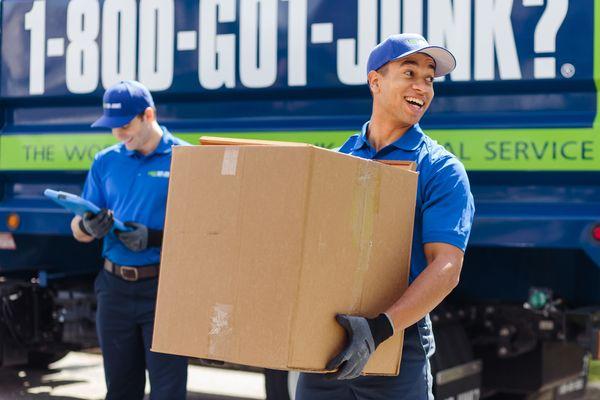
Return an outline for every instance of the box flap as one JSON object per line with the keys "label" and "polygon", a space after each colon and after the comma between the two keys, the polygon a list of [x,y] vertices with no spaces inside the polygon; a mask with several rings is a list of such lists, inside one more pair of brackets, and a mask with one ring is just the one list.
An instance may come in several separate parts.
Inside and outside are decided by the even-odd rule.
{"label": "box flap", "polygon": [[416,163],[414,162],[409,161],[391,160],[373,160],[384,164],[402,168],[412,171],[416,171]]}
{"label": "box flap", "polygon": [[267,140],[249,139],[233,138],[223,137],[201,136],[199,140],[199,144],[204,145],[236,145],[240,146],[245,145],[258,145],[285,146],[312,146],[305,143],[294,142],[276,141]]}

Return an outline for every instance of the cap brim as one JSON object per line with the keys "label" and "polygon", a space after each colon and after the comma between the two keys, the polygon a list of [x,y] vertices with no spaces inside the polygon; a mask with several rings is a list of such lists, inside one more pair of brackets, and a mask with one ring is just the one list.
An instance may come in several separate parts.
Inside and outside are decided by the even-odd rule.
{"label": "cap brim", "polygon": [[436,65],[434,76],[439,77],[446,75],[454,70],[456,66],[456,60],[452,53],[446,49],[442,47],[438,46],[428,46],[423,48],[409,52],[403,54],[395,59],[393,60],[396,61],[416,53],[423,53],[431,57],[434,61]]}
{"label": "cap brim", "polygon": [[436,46],[429,46],[418,51],[418,52],[426,54],[433,58],[436,64],[435,77],[440,77],[446,75],[454,70],[456,66],[456,60],[452,53],[446,49],[442,47]]}
{"label": "cap brim", "polygon": [[135,116],[136,115],[132,116],[112,117],[103,116],[94,122],[90,127],[96,127],[111,128],[109,129],[121,127],[129,123]]}

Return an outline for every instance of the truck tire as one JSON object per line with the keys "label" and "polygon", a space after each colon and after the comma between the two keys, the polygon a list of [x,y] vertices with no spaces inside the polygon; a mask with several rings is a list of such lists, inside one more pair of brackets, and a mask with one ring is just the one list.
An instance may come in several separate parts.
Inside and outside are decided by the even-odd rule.
{"label": "truck tire", "polygon": [[295,393],[299,375],[299,372],[291,372],[275,370],[264,370],[265,380],[265,384],[267,400],[295,400]]}

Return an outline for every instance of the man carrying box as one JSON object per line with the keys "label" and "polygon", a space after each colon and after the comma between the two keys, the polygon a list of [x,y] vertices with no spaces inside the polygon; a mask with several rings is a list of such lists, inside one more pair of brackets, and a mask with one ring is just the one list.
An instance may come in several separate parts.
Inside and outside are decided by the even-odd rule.
{"label": "man carrying box", "polygon": [[[172,146],[185,144],[158,124],[152,97],[147,88],[137,81],[122,81],[109,88],[103,98],[104,115],[91,126],[112,128],[113,136],[121,142],[102,151],[96,155],[87,177],[82,196],[103,210],[94,216],[89,213],[72,218],[71,226],[74,237],[80,242],[90,242],[95,239],[103,239],[104,268],[96,278],[95,287],[97,298],[97,329],[103,357],[108,399],[141,400],[144,396],[146,367],[150,378],[152,399],[182,399],[186,398],[187,358],[150,352],[152,339],[159,266],[169,178]],[[113,231],[113,213],[129,227],[130,232]]]}
{"label": "man carrying box", "polygon": [[[373,49],[367,64],[368,82],[373,98],[371,120],[363,125],[362,132],[351,137],[341,148],[341,152],[368,159],[415,161],[419,174],[410,273],[410,285],[403,295],[395,301],[391,307],[373,319],[360,316],[338,315],[337,319],[347,332],[349,340],[344,350],[329,362],[326,369],[338,371],[330,375],[301,374],[296,394],[296,400],[387,399],[432,399],[432,377],[428,360],[436,350],[428,314],[457,286],[474,213],[474,203],[465,169],[458,159],[423,133],[418,123],[434,97],[433,78],[448,74],[455,68],[456,62],[452,54],[442,47],[430,46],[422,36],[414,34],[400,34],[391,36]],[[372,377],[360,375],[371,355],[380,343],[401,329],[406,329],[399,377]]]}

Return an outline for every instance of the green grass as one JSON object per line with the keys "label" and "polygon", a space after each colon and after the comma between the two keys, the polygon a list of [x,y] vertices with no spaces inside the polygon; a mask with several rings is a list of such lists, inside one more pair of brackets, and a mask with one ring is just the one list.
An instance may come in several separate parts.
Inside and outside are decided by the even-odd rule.
{"label": "green grass", "polygon": [[592,382],[600,382],[600,360],[593,360],[590,362],[589,371],[589,381]]}

